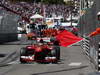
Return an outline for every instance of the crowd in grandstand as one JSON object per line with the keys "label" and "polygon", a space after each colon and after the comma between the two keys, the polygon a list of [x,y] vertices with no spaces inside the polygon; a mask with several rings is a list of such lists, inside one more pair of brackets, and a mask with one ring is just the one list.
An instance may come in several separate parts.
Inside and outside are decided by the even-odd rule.
{"label": "crowd in grandstand", "polygon": [[[59,16],[61,16],[65,19],[67,19],[71,13],[70,8],[69,6],[62,4],[51,4],[53,5],[49,4],[35,3],[20,2],[18,3],[11,3],[10,1],[6,1],[8,2],[3,2],[5,3],[1,4],[1,7],[4,7],[0,9],[3,10],[1,9],[6,9],[12,11],[12,12],[21,16],[22,16],[23,19],[23,16],[25,20],[25,16],[28,20],[30,17],[31,16],[35,14],[38,13],[43,16],[45,15],[45,17],[53,17],[51,16],[56,15],[56,17]],[[30,32],[33,32],[35,26],[39,26],[38,25],[36,22],[34,25],[33,21],[31,25],[30,21],[29,19],[29,25],[28,26],[24,24],[21,28],[21,26],[18,27],[23,29],[20,30],[19,28],[19,31],[23,31],[23,34],[25,32],[29,33]],[[55,29],[51,30],[53,29],[47,29],[49,30],[42,29],[42,30],[43,34],[49,36],[53,36],[57,34]],[[40,29],[39,32],[40,30],[41,32],[41,28],[38,27],[37,29]],[[39,25],[42,26],[43,28],[43,25]],[[23,22],[22,19],[21,22]],[[26,31],[30,31],[28,32]]]}
{"label": "crowd in grandstand", "polygon": [[37,12],[42,15],[43,15],[43,14],[45,10],[45,16],[48,17],[52,16],[52,14],[55,14],[57,16],[61,15],[61,16],[65,17],[65,18],[69,16],[70,12],[70,7],[67,6],[62,4],[63,5],[55,4],[51,5],[49,4],[35,3],[30,3],[22,2],[14,4],[9,1],[8,1],[3,4],[3,5],[10,9],[15,11],[23,16],[27,17],[28,18],[32,15],[33,15]]}

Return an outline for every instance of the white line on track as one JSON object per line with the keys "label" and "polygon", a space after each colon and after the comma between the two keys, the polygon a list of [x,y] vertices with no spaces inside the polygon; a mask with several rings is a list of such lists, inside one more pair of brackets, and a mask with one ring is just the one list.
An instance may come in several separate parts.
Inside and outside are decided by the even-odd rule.
{"label": "white line on track", "polygon": [[71,62],[71,63],[67,65],[71,66],[79,66],[83,63],[79,62]]}

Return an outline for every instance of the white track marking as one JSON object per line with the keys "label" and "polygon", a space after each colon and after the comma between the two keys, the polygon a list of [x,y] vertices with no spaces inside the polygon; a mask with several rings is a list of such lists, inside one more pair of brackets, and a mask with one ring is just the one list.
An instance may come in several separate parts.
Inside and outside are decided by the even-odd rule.
{"label": "white track marking", "polygon": [[71,63],[67,65],[71,66],[79,66],[83,63],[79,62],[71,62]]}

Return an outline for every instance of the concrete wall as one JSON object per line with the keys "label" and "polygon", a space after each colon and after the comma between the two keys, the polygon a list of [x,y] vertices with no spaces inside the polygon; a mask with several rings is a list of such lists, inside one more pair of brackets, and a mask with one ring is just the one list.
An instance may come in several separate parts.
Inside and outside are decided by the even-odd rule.
{"label": "concrete wall", "polygon": [[2,10],[0,10],[0,43],[8,42],[9,41],[13,41],[17,40],[17,22],[19,17],[16,15],[12,13]]}

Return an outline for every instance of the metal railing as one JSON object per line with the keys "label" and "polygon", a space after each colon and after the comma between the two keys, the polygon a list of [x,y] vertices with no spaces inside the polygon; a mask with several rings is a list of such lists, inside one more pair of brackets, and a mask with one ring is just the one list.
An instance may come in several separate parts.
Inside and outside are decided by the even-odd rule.
{"label": "metal railing", "polygon": [[86,54],[87,55],[89,56],[90,54],[90,41],[89,40],[84,38],[85,39],[81,42],[81,46],[84,51]]}
{"label": "metal railing", "polygon": [[89,58],[90,62],[92,62],[93,63],[96,70],[98,69],[97,65],[98,67],[98,52],[94,45],[94,41],[93,40],[88,38],[84,38],[84,40],[80,42],[81,46],[82,50],[83,48],[83,53],[85,53],[85,55]]}

